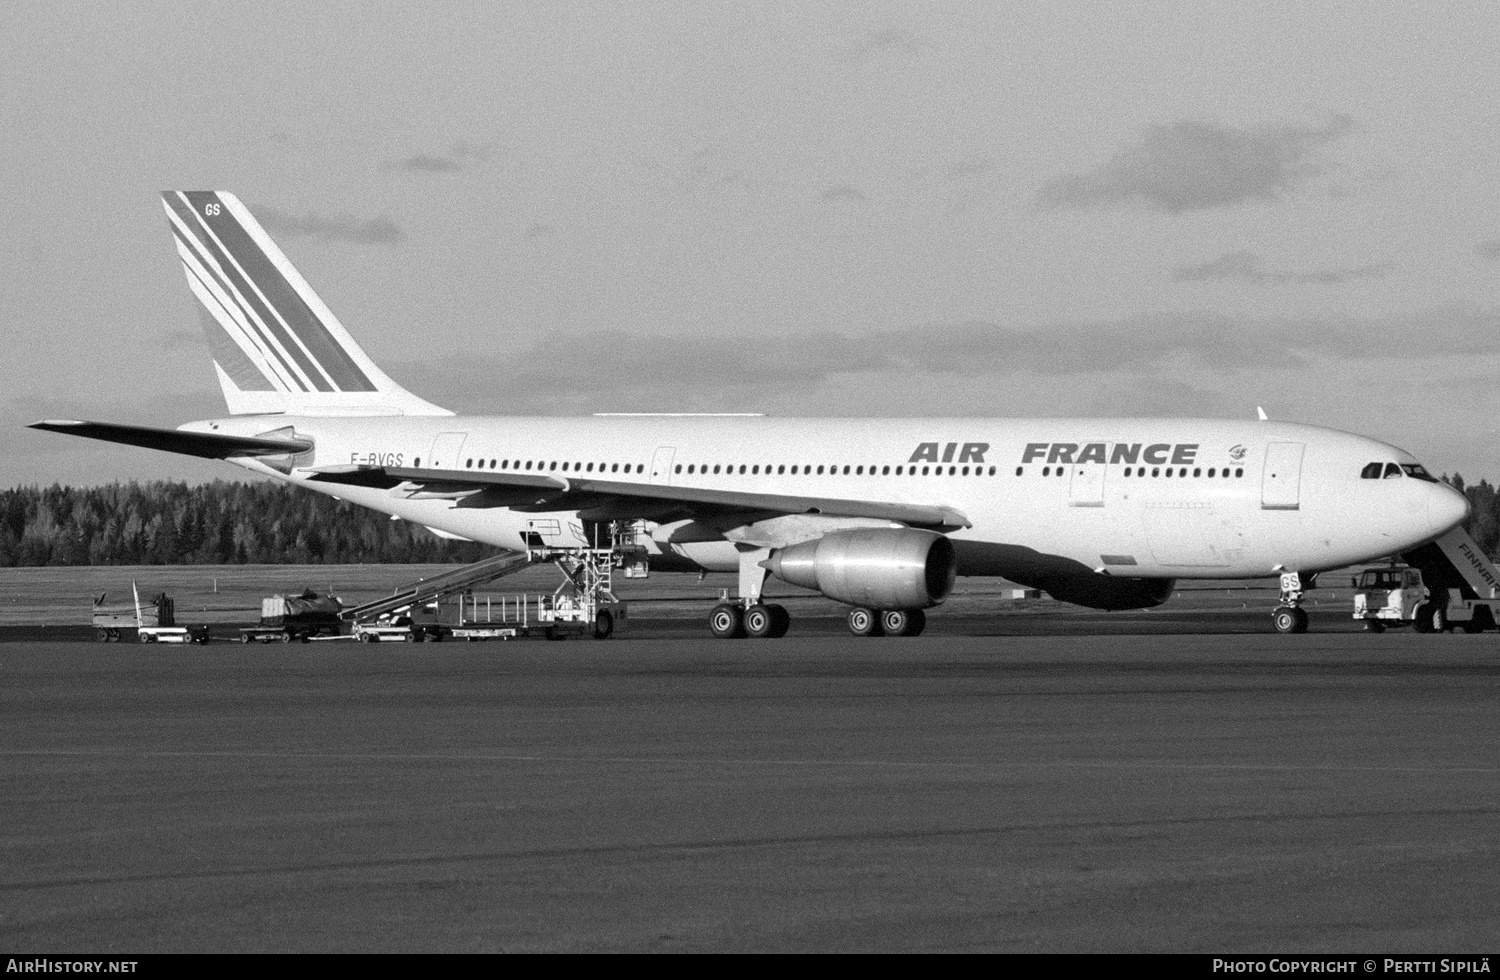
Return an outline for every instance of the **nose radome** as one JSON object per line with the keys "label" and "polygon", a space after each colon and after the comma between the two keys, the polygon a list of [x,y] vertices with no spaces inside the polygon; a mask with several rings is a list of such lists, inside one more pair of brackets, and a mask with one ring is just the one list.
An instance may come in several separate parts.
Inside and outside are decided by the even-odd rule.
{"label": "nose radome", "polygon": [[1436,533],[1444,533],[1464,522],[1469,516],[1470,506],[1464,495],[1455,489],[1445,484],[1432,485],[1427,504],[1427,510],[1430,527]]}

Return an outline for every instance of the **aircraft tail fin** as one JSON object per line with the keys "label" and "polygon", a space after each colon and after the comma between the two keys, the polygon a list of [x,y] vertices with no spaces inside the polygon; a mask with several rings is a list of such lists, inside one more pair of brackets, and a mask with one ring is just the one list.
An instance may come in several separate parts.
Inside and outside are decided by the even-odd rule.
{"label": "aircraft tail fin", "polygon": [[452,415],[450,411],[419,398],[391,379],[371,360],[241,202],[231,193],[207,191],[163,191],[163,203],[190,289],[199,301],[204,328],[230,414],[363,415]]}

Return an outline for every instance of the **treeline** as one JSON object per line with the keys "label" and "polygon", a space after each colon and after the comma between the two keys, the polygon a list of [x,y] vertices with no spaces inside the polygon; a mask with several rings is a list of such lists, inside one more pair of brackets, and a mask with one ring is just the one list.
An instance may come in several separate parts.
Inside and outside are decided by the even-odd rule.
{"label": "treeline", "polygon": [[1464,527],[1486,555],[1495,556],[1500,550],[1500,500],[1497,496],[1497,490],[1485,480],[1473,485],[1467,485],[1461,475],[1456,473],[1451,476],[1443,476],[1444,481],[1464,493],[1471,506],[1471,514]]}
{"label": "treeline", "polygon": [[175,482],[119,483],[95,487],[20,487],[0,492],[0,566],[183,564],[278,564],[472,562],[494,551],[483,545],[441,539],[424,528],[320,494],[272,483],[215,482],[193,486]]}

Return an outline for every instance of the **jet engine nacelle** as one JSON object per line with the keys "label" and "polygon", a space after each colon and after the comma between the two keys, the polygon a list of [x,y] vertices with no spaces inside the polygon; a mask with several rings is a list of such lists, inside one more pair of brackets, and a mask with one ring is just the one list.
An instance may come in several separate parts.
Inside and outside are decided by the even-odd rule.
{"label": "jet engine nacelle", "polygon": [[906,528],[833,531],[819,538],[774,551],[763,566],[783,581],[818,591],[831,598],[854,605],[878,609],[908,609],[933,607],[946,599],[955,582],[957,567],[955,550],[950,540],[935,532]]}

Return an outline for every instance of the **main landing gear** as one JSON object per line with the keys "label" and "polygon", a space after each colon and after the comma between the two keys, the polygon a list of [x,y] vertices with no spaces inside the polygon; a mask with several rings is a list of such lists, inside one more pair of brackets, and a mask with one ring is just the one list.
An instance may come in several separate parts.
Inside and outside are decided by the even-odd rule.
{"label": "main landing gear", "polygon": [[920,609],[902,609],[878,611],[863,607],[855,607],[848,613],[848,625],[851,633],[856,636],[898,636],[913,637],[921,634],[926,624],[925,612]]}
{"label": "main landing gear", "polygon": [[1308,632],[1308,615],[1301,605],[1304,595],[1301,579],[1298,572],[1287,572],[1282,574],[1280,579],[1281,591],[1279,603],[1273,614],[1273,625],[1277,632],[1285,634]]}
{"label": "main landing gear", "polygon": [[[761,590],[768,574],[764,562],[771,549],[746,547],[740,549],[739,588],[740,600],[730,600],[727,590],[721,594],[721,601],[712,610],[709,617],[710,632],[717,638],[778,638],[787,634],[790,624],[790,615],[782,605],[762,602]],[[855,636],[918,636],[926,626],[925,613],[920,609],[897,609],[877,610],[866,607],[855,607],[848,614],[849,629]]]}
{"label": "main landing gear", "polygon": [[709,618],[710,631],[717,638],[777,638],[785,635],[790,628],[790,615],[784,607],[778,604],[765,604],[757,601],[745,608],[731,602],[722,602],[713,609]]}
{"label": "main landing gear", "polygon": [[[724,601],[715,606],[709,617],[710,632],[717,638],[778,638],[786,635],[790,626],[789,612],[781,605],[756,602],[744,608],[731,601]],[[864,607],[855,607],[849,612],[847,620],[850,631],[855,636],[894,636],[913,637],[921,634],[926,624],[925,612],[920,609],[875,610]]]}

